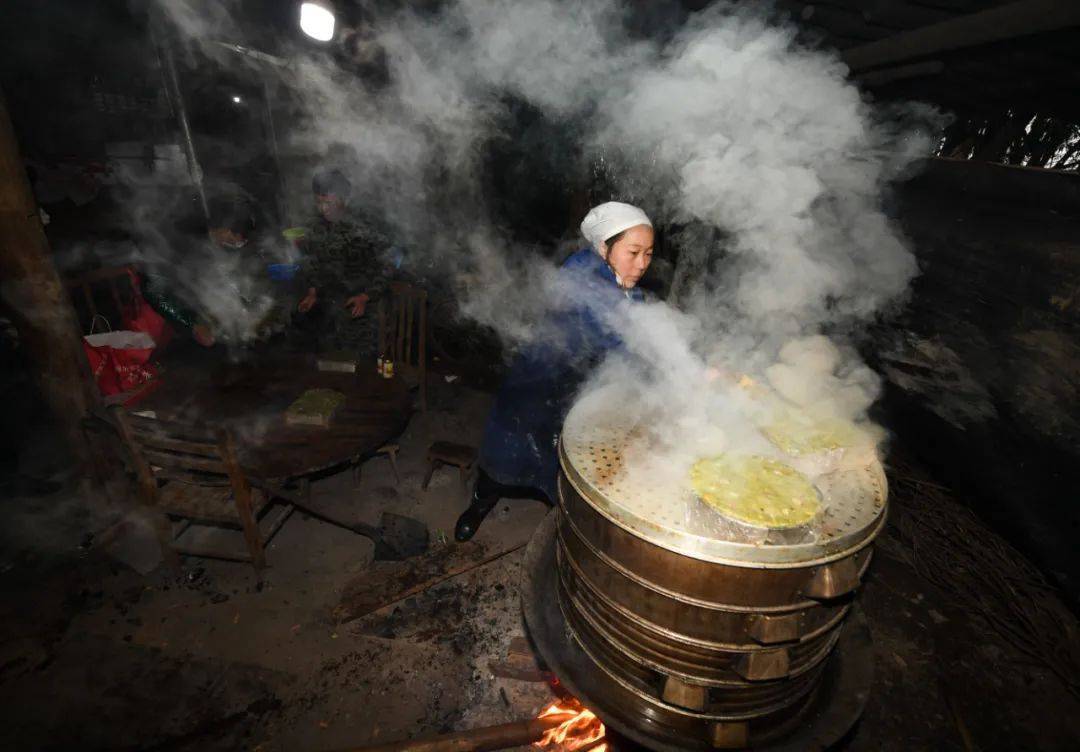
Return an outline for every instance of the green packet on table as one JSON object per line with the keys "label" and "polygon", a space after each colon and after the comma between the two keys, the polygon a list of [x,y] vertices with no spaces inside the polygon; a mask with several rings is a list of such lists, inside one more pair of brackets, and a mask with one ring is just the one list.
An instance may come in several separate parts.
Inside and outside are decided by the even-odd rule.
{"label": "green packet on table", "polygon": [[307,228],[297,226],[299,227],[292,227],[282,230],[282,236],[288,240],[297,240],[306,237],[307,232]]}
{"label": "green packet on table", "polygon": [[286,411],[285,416],[287,425],[305,425],[328,426],[335,413],[346,400],[345,395],[338,391],[322,388],[306,390]]}

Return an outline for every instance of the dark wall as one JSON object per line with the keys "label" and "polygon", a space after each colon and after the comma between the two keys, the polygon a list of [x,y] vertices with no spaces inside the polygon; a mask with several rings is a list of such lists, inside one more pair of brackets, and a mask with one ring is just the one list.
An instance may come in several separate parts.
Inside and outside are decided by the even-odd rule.
{"label": "dark wall", "polygon": [[922,174],[900,187],[897,198],[900,219],[916,250],[921,269],[908,306],[892,326],[880,331],[878,365],[888,380],[887,416],[899,439],[936,467],[944,478],[968,494],[981,515],[1040,564],[1078,602],[1080,578],[1076,540],[1080,532],[1080,336],[1080,175],[980,163],[933,159]]}

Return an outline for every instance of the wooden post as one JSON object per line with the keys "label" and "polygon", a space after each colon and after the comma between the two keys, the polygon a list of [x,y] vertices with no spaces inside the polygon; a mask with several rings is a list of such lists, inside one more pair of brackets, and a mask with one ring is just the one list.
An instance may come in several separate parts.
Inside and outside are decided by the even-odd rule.
{"label": "wooden post", "polygon": [[426,290],[418,290],[419,320],[418,346],[419,394],[422,413],[427,413],[427,353],[426,348],[428,335],[427,326],[427,299],[428,295]]}
{"label": "wooden post", "polygon": [[79,339],[78,326],[73,306],[56,270],[16,140],[4,97],[0,92],[0,296],[5,314],[11,317],[38,387],[74,453],[81,460],[87,460],[88,450],[81,423],[94,399]]}

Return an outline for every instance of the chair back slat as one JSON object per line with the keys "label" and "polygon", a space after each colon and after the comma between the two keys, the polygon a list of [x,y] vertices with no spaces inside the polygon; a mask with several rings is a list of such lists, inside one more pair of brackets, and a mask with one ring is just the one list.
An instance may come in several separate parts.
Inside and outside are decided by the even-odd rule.
{"label": "chair back slat", "polygon": [[406,320],[404,330],[406,334],[404,350],[402,361],[409,365],[413,364],[412,354],[413,340],[413,325],[414,301],[410,298],[405,306],[406,312]]}
{"label": "chair back slat", "polygon": [[404,283],[391,283],[391,299],[388,307],[381,305],[379,315],[380,331],[379,342],[380,350],[397,364],[414,367],[420,366],[426,353],[426,304],[427,292]]}
{"label": "chair back slat", "polygon": [[427,325],[427,291],[403,282],[393,282],[390,286],[389,306],[384,300],[379,303],[379,351],[394,362],[395,370],[418,381],[421,409],[426,411]]}
{"label": "chair back slat", "polygon": [[227,474],[194,474],[190,471],[159,467],[152,470],[155,480],[168,481],[174,481],[211,488],[232,486],[231,480]]}
{"label": "chair back slat", "polygon": [[406,312],[409,302],[407,296],[402,294],[397,290],[395,290],[394,301],[395,308],[396,334],[396,344],[393,353],[393,358],[395,364],[399,363],[403,365],[407,365],[404,360],[403,355],[405,339],[412,334],[405,328],[405,318]]}
{"label": "chair back slat", "polygon": [[144,442],[141,448],[142,456],[153,466],[174,471],[185,470],[209,474],[228,475],[228,468],[222,460],[192,455],[184,452],[168,451],[162,451],[151,448]]}
{"label": "chair back slat", "polygon": [[118,310],[123,311],[125,306],[121,298],[118,286],[116,281],[116,277],[110,277],[108,280],[109,288],[114,304]]}
{"label": "chair back slat", "polygon": [[378,317],[378,324],[377,343],[378,353],[381,357],[387,353],[388,317],[386,302],[385,300],[380,300],[377,307]]}
{"label": "chair back slat", "polygon": [[90,315],[91,321],[99,315],[91,291],[90,286],[84,283],[81,287]]}
{"label": "chair back slat", "polygon": [[172,438],[162,433],[150,432],[136,433],[137,438],[146,449],[154,449],[164,452],[192,455],[209,458],[220,457],[220,449],[216,445]]}
{"label": "chair back slat", "polygon": [[420,388],[421,404],[422,410],[426,412],[426,371],[427,357],[426,346],[428,333],[427,330],[427,295],[426,291],[421,291],[422,294],[420,298],[419,311],[418,362],[421,375],[421,384]]}
{"label": "chair back slat", "polygon": [[158,480],[167,478],[196,485],[219,486],[232,484],[228,451],[225,445],[226,432],[214,432],[207,428],[130,414],[120,408],[112,408],[118,427],[130,450],[137,473],[144,484],[156,486]]}
{"label": "chair back slat", "polygon": [[[114,327],[118,327],[124,312],[136,293],[132,285],[129,266],[98,269],[65,278],[64,283],[72,297],[72,301],[84,333],[88,332],[93,324],[93,319],[102,313]],[[85,305],[87,319],[82,319],[76,291],[80,291],[82,300]],[[103,293],[102,285],[108,288],[107,298]]]}
{"label": "chair back slat", "polygon": [[136,437],[155,436],[179,441],[183,441],[210,446],[216,454],[219,450],[219,436],[217,432],[207,426],[168,420],[132,413],[124,412],[124,418]]}

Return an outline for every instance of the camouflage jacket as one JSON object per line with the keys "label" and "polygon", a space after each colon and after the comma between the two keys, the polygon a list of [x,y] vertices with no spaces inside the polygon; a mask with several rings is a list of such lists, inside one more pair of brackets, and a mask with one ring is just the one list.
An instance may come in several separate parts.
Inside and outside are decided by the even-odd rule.
{"label": "camouflage jacket", "polygon": [[365,293],[374,301],[383,296],[390,282],[390,266],[385,256],[390,244],[388,238],[371,223],[355,215],[349,215],[338,222],[329,222],[319,217],[309,226],[305,237],[306,257],[302,263],[302,280],[306,287],[314,287],[320,297],[339,298]]}

